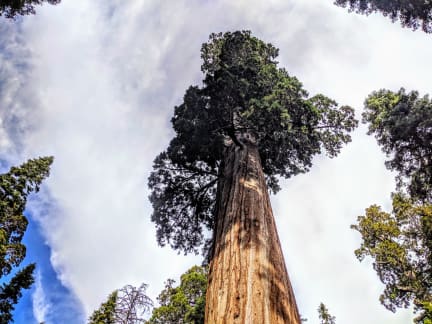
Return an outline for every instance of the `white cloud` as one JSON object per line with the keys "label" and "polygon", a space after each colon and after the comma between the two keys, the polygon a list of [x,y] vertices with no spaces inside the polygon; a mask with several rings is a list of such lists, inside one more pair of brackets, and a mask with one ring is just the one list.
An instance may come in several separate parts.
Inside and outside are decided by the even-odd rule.
{"label": "white cloud", "polygon": [[[127,284],[149,283],[149,294],[154,298],[161,289],[166,278],[178,275],[200,259],[192,256],[184,257],[170,250],[156,247],[154,226],[149,220],[151,212],[146,181],[155,155],[166,147],[171,135],[169,121],[174,105],[179,103],[187,86],[201,81],[199,48],[211,32],[250,28],[256,35],[280,48],[280,62],[292,74],[297,76],[311,93],[321,92],[360,109],[365,96],[373,90],[384,87],[394,89],[404,86],[426,92],[432,80],[427,69],[432,52],[429,35],[403,29],[378,16],[356,16],[323,0],[299,1],[180,1],[172,2],[150,1],[95,1],[75,0],[41,8],[36,16],[25,18],[22,35],[27,51],[19,55],[31,68],[27,74],[16,74],[6,93],[18,99],[14,112],[21,124],[19,134],[0,128],[24,144],[23,157],[48,154],[56,156],[51,175],[46,183],[57,206],[47,215],[38,216],[52,252],[51,259],[63,283],[73,290],[90,312],[114,289]],[[410,316],[409,311],[394,315],[379,305],[378,296],[382,288],[370,265],[357,263],[352,252],[359,245],[359,238],[349,227],[368,205],[375,202],[388,205],[389,194],[393,187],[392,177],[383,166],[383,157],[373,139],[365,136],[363,128],[355,132],[354,141],[334,160],[317,157],[312,172],[283,182],[284,190],[272,199],[282,244],[302,315],[314,322],[319,301],[324,301],[341,323],[408,323]],[[3,124],[13,114],[0,108]],[[4,58],[2,62],[15,62],[10,58]],[[2,147],[10,146],[6,138]]]}
{"label": "white cloud", "polygon": [[44,290],[42,283],[42,279],[40,271],[36,271],[34,291],[32,295],[33,312],[34,316],[38,323],[45,322],[47,313],[48,313],[52,306],[49,302],[47,302]]}

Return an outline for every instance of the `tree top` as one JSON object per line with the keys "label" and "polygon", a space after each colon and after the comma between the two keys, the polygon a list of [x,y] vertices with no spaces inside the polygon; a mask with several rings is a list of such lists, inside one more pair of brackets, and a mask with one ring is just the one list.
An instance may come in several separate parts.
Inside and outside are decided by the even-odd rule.
{"label": "tree top", "polygon": [[174,248],[190,251],[202,242],[202,226],[213,229],[213,208],[215,200],[217,180],[223,167],[224,153],[227,146],[234,145],[241,149],[245,145],[256,145],[269,189],[274,192],[279,191],[278,177],[288,178],[297,174],[307,172],[312,165],[312,157],[325,151],[331,157],[337,156],[343,144],[352,140],[349,134],[357,125],[353,109],[347,106],[339,107],[335,101],[321,94],[310,97],[297,78],[289,75],[285,69],[277,66],[278,49],[253,36],[250,31],[236,31],[210,35],[209,41],[202,45],[201,53],[204,78],[202,86],[190,86],[187,90],[182,103],[174,109],[172,121],[175,134],[167,149],[155,159],[153,171],[149,179],[149,186],[152,191],[150,199],[155,209],[151,219],[157,223],[159,244],[170,242]]}

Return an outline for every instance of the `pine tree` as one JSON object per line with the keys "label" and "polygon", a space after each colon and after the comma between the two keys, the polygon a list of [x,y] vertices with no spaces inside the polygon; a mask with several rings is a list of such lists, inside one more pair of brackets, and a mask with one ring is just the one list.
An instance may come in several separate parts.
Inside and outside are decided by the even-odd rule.
{"label": "pine tree", "polygon": [[[0,175],[0,271],[2,281],[7,280],[6,278],[17,267],[21,264],[25,257],[26,253],[26,247],[21,242],[28,225],[28,221],[24,214],[27,198],[30,193],[39,191],[41,183],[49,174],[49,169],[53,160],[52,156],[28,161],[19,167],[12,167],[9,172]],[[12,320],[12,314],[14,306],[22,295],[22,290],[30,287],[34,283],[33,273],[35,268],[35,264],[30,264],[21,269],[7,282],[3,283],[0,287],[0,323],[10,323]]]}
{"label": "pine tree", "polygon": [[118,295],[118,291],[113,291],[108,297],[107,301],[101,304],[101,306],[93,312],[94,313],[90,316],[88,324],[116,324],[115,319],[116,304]]}
{"label": "pine tree", "polygon": [[154,309],[151,318],[146,324],[204,324],[204,319],[205,297],[207,285],[207,271],[205,267],[194,266],[182,275],[180,281],[180,286],[174,287],[175,280],[170,279],[166,282],[164,290],[159,294],[158,299],[160,306]]}

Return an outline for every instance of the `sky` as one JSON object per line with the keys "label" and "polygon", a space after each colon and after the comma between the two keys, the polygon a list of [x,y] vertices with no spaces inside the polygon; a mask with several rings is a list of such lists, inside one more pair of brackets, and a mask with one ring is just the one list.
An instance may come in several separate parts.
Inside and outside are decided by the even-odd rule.
{"label": "sky", "polygon": [[[56,157],[50,175],[37,196],[33,196],[26,211],[31,223],[25,239],[28,249],[27,262],[38,262],[36,284],[24,296],[15,313],[15,323],[81,324],[110,292],[127,284],[139,285],[143,282],[149,285],[148,294],[154,301],[168,277],[176,279],[192,265],[201,263],[201,256],[179,254],[167,247],[158,247],[150,217],[152,210],[148,198],[147,179],[151,170],[153,158],[166,147],[173,134],[170,121],[174,106],[180,104],[188,85],[199,85],[203,78],[200,69],[200,47],[212,32],[247,30],[266,42],[270,42],[280,49],[279,64],[299,79],[311,95],[322,93],[345,105],[353,106],[360,117],[365,97],[373,91],[384,88],[396,91],[401,87],[427,94],[432,82],[430,59],[432,55],[432,36],[402,28],[379,15],[360,16],[333,5],[331,0],[213,0],[163,0],[64,0],[58,5],[37,7],[37,14],[12,21],[0,19],[0,172],[33,157],[51,155]],[[339,323],[364,324],[409,323],[413,318],[411,309],[391,313],[377,301],[383,287],[373,270],[370,259],[359,263],[352,252],[360,245],[360,236],[349,227],[373,202],[389,209],[395,176],[384,168],[385,157],[373,138],[367,135],[363,124],[353,134],[353,141],[334,159],[318,155],[310,172],[281,182],[283,190],[271,199],[285,259],[301,315],[311,323],[318,323],[317,307],[323,301]]]}

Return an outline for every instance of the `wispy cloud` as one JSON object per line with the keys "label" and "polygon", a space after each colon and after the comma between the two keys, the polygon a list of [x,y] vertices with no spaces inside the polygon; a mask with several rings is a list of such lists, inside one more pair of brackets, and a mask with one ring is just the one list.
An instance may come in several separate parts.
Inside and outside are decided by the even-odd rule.
{"label": "wispy cloud", "polygon": [[45,322],[47,313],[48,313],[52,305],[47,301],[46,297],[42,283],[41,272],[37,270],[35,278],[35,289],[32,295],[33,312],[34,316],[38,323]]}

